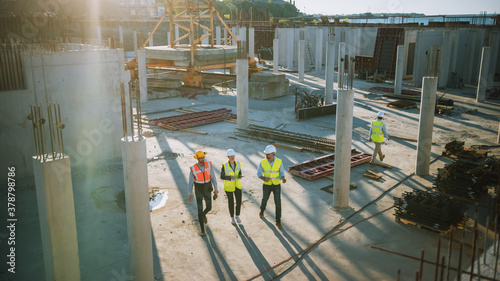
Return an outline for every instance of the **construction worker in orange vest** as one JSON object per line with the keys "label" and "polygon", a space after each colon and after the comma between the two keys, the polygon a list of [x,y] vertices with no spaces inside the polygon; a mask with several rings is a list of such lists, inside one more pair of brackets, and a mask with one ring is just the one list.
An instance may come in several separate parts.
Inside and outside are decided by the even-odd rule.
{"label": "construction worker in orange vest", "polygon": [[389,141],[390,139],[386,129],[385,123],[382,121],[384,117],[384,112],[380,111],[377,115],[377,120],[372,121],[369,133],[370,137],[369,141],[375,143],[375,146],[371,161],[370,163],[374,163],[376,159],[377,154],[379,155],[380,159],[380,161],[383,161],[385,157],[381,150],[381,146],[385,137]]}
{"label": "construction worker in orange vest", "polygon": [[[218,195],[217,181],[215,175],[212,163],[209,161],[205,161],[206,152],[196,151],[194,157],[198,162],[190,167],[190,171],[189,180],[187,188],[188,192],[189,200],[191,203],[193,200],[193,183],[195,188],[195,193],[198,210],[198,217],[201,230],[200,235],[205,236],[206,235],[204,226],[207,222],[206,214],[212,209],[212,202],[211,193],[214,188],[214,194]],[[205,200],[206,207],[203,211],[203,199]]]}
{"label": "construction worker in orange vest", "polygon": [[286,184],[285,171],[281,159],[275,157],[276,149],[274,145],[268,145],[263,152],[266,156],[266,158],[262,159],[258,167],[257,175],[263,182],[263,196],[260,209],[261,209],[259,216],[263,219],[267,203],[272,191],[276,210],[275,212],[277,229],[282,229],[281,218],[281,181]]}

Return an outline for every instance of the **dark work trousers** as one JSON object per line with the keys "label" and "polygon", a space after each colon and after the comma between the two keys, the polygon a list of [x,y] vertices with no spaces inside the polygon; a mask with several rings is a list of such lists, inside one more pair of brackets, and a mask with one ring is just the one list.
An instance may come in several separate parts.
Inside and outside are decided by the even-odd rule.
{"label": "dark work trousers", "polygon": [[280,184],[276,185],[267,185],[263,184],[263,196],[261,206],[260,208],[262,212],[266,210],[267,203],[271,193],[272,191],[274,199],[276,209],[275,214],[276,212],[276,222],[280,222],[281,220],[281,186]]}
{"label": "dark work trousers", "polygon": [[241,189],[237,188],[236,187],[234,192],[230,192],[226,191],[226,194],[228,198],[228,204],[229,212],[231,217],[234,217],[234,196],[236,199],[236,216],[239,216],[240,214],[242,197],[242,193]]}
{"label": "dark work trousers", "polygon": [[[203,233],[205,229],[204,226],[204,218],[207,213],[212,209],[212,201],[211,196],[212,186],[210,182],[209,183],[201,184],[196,184],[195,182],[195,193],[198,210],[198,217],[201,230]],[[203,198],[205,201],[206,207],[204,211],[203,209]]]}

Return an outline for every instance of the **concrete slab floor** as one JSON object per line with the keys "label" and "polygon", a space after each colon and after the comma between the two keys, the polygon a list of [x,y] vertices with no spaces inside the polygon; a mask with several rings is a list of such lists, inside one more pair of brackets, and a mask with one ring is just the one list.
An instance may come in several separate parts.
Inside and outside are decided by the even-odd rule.
{"label": "concrete slab floor", "polygon": [[[156,280],[266,280],[397,280],[397,271],[401,268],[401,280],[413,280],[421,262],[401,255],[419,258],[423,248],[426,260],[435,261],[438,235],[434,232],[394,222],[393,197],[400,197],[404,191],[425,190],[431,186],[438,169],[453,161],[440,155],[446,143],[454,139],[465,141],[465,145],[494,145],[497,135],[500,110],[500,102],[494,100],[478,105],[470,95],[474,93],[474,88],[439,91],[456,102],[451,116],[436,115],[433,135],[432,158],[430,175],[426,177],[415,176],[416,142],[393,139],[383,145],[384,161],[395,168],[389,169],[365,164],[352,168],[351,182],[359,187],[350,191],[350,209],[342,211],[332,209],[333,196],[319,188],[333,184],[326,178],[311,181],[287,175],[288,182],[282,185],[283,231],[274,226],[274,201],[270,199],[264,220],[258,217],[263,185],[255,174],[268,140],[256,141],[235,137],[236,124],[221,122],[193,128],[208,133],[204,135],[145,126],[150,188],[167,189],[169,197],[166,206],[151,213]],[[132,280],[130,275],[121,163],[104,163],[100,166],[73,170],[73,180],[82,280]],[[193,155],[196,150],[208,151],[207,157],[218,169],[227,159],[225,151],[233,147],[242,166],[243,186],[242,224],[232,226],[227,208],[227,199],[223,192],[213,204],[213,209],[208,215],[207,237],[200,237],[195,204],[188,201],[186,187],[189,167],[195,163]],[[41,244],[34,183],[29,179],[20,179],[16,193],[18,222],[16,233],[16,275],[1,269],[0,280],[44,280]],[[352,147],[361,152],[371,153],[374,147],[367,139],[369,124],[379,110],[387,112],[385,120],[389,134],[417,138],[419,109],[400,110],[387,107],[388,100],[370,100],[363,97],[371,86],[392,86],[354,80],[355,101],[372,108],[354,106],[353,141]],[[272,128],[284,123],[286,130],[334,139],[335,115],[300,121],[295,121],[293,94],[272,100],[249,100],[249,122]],[[185,107],[202,110],[211,110],[224,107],[236,111],[236,95],[230,91],[226,94],[207,96],[198,95],[194,100],[180,97],[151,101],[143,105],[143,111],[149,119],[179,114],[169,109]],[[279,148],[276,156],[282,159],[285,167],[317,157],[322,154],[291,151]],[[323,88],[324,79],[306,74],[303,86]],[[379,182],[361,176],[368,169],[384,176]],[[428,280],[434,277],[434,265],[425,264],[423,280]],[[458,243],[454,243],[452,266],[457,264]],[[292,84],[297,84],[298,74],[286,73]],[[7,238],[6,230],[1,231],[2,248]],[[500,148],[490,148],[490,154],[500,155]],[[476,114],[464,114],[467,109],[479,109]],[[441,253],[447,253],[447,241],[442,243]],[[2,191],[0,201],[7,202],[6,193]],[[470,256],[465,254],[463,263],[469,264]],[[1,262],[5,265],[7,257],[3,254]]]}

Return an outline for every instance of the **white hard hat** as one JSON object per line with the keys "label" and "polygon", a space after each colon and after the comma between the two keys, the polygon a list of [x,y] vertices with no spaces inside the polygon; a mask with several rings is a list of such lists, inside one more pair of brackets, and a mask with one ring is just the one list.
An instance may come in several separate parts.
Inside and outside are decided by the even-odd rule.
{"label": "white hard hat", "polygon": [[268,145],[263,152],[265,154],[276,153],[276,149],[274,145]]}
{"label": "white hard hat", "polygon": [[378,112],[377,116],[381,118],[385,117],[384,116],[384,112],[380,111],[381,112]]}
{"label": "white hard hat", "polygon": [[227,156],[235,156],[235,151],[232,149],[228,149],[227,152]]}

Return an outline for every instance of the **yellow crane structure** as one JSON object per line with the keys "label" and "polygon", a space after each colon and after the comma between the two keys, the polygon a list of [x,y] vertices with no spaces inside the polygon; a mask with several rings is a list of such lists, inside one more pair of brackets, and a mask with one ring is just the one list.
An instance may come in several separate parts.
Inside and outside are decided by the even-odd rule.
{"label": "yellow crane structure", "polygon": [[[202,83],[201,71],[215,69],[235,67],[237,62],[233,61],[219,63],[210,63],[196,64],[196,51],[201,48],[201,41],[209,37],[209,47],[214,48],[214,18],[218,19],[232,39],[238,44],[238,40],[224,21],[214,6],[214,0],[167,0],[165,10],[155,27],[141,47],[145,48],[155,32],[168,14],[168,20],[170,35],[170,48],[175,49],[190,49],[189,65],[180,65],[167,58],[163,59],[147,59],[146,67],[164,67],[182,69],[188,70],[184,77],[184,85],[194,87],[201,87]],[[137,54],[136,57],[126,63],[126,69],[131,71],[132,77],[137,77]],[[249,61],[249,74],[259,72],[255,59],[250,58],[247,53],[246,57]],[[174,35],[174,30],[176,26],[180,29],[184,30],[185,34],[176,39]],[[180,41],[189,38],[190,44],[186,45],[180,45]]]}

